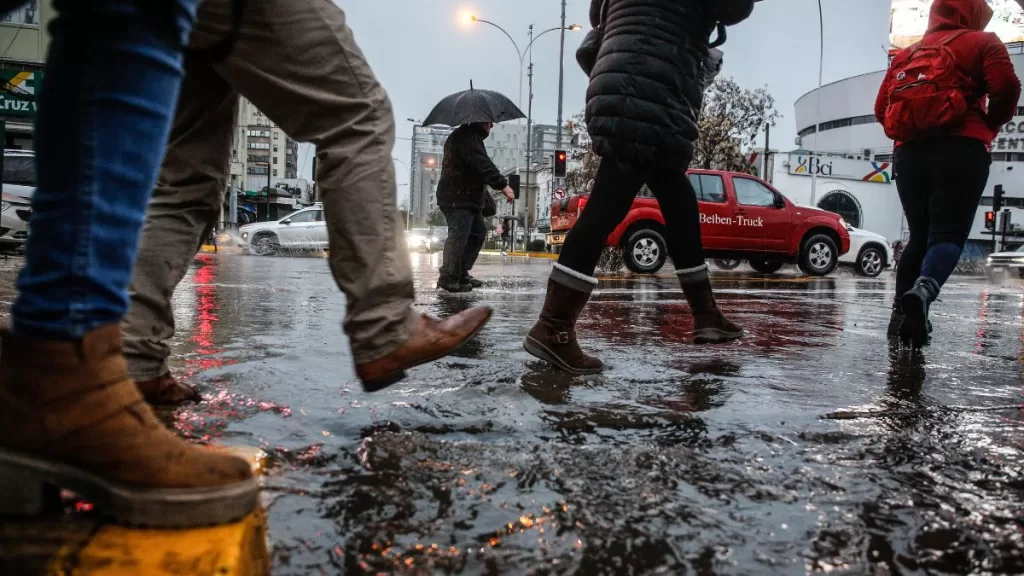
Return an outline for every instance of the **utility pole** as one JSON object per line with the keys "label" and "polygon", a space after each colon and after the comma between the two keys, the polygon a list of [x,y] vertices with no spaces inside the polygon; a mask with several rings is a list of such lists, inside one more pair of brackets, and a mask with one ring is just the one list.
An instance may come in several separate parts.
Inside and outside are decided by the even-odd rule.
{"label": "utility pole", "polygon": [[532,52],[533,34],[534,28],[532,24],[529,27],[529,33],[531,48],[529,49],[528,90],[527,143],[526,158],[526,166],[527,168],[525,188],[526,208],[524,212],[524,241],[523,239],[524,252],[528,252],[529,232],[529,212],[530,182],[532,171],[532,113],[533,91],[533,71]]}
{"label": "utility pole", "polygon": [[765,181],[770,183],[771,181],[769,170],[770,139],[770,130],[771,126],[770,123],[766,123],[765,144],[762,162],[762,171],[761,178]]}
{"label": "utility pole", "polygon": [[558,100],[557,123],[557,144],[556,149],[563,150],[563,106],[564,84],[564,57],[565,43],[566,21],[566,0],[562,0],[561,5],[560,55],[559,58],[559,85]]}

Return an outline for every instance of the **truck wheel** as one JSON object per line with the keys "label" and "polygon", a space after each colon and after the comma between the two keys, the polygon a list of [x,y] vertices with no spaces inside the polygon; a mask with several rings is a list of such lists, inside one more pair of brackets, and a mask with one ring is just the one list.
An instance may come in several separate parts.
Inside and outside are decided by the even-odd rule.
{"label": "truck wheel", "polygon": [[253,238],[252,245],[254,253],[261,256],[267,256],[275,254],[279,248],[279,242],[277,236],[272,233],[262,233]]}
{"label": "truck wheel", "polygon": [[865,277],[874,278],[880,275],[884,269],[886,256],[882,250],[874,246],[869,246],[862,250],[857,260],[856,267],[857,273]]}
{"label": "truck wheel", "polygon": [[665,264],[667,257],[667,249],[665,239],[657,232],[650,229],[644,229],[638,231],[631,236],[625,245],[623,251],[623,259],[626,266],[632,272],[642,274],[653,274],[658,272]]}
{"label": "truck wheel", "polygon": [[784,263],[779,261],[759,260],[751,260],[748,265],[757,272],[763,274],[773,274],[779,271],[783,267]]}
{"label": "truck wheel", "polygon": [[825,276],[831,273],[838,265],[839,253],[835,243],[830,237],[824,234],[817,234],[806,239],[801,250],[799,265],[801,270],[809,275],[820,276]]}
{"label": "truck wheel", "polygon": [[716,259],[712,261],[719,269],[728,271],[737,269],[742,263],[742,260],[724,259]]}

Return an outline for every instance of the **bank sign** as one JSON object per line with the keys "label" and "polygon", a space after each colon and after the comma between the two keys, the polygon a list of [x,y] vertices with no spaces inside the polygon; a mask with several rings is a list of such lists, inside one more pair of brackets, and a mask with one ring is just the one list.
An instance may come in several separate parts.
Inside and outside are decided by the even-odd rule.
{"label": "bank sign", "polygon": [[789,175],[811,176],[816,175],[822,177],[888,184],[892,182],[892,163],[827,157],[819,156],[815,157],[799,154],[789,154]]}
{"label": "bank sign", "polygon": [[0,70],[0,116],[36,117],[36,96],[42,77],[42,72],[6,70]]}
{"label": "bank sign", "polygon": [[992,151],[1024,151],[1024,117],[1015,117],[1011,122],[1000,128],[999,133],[993,142]]}

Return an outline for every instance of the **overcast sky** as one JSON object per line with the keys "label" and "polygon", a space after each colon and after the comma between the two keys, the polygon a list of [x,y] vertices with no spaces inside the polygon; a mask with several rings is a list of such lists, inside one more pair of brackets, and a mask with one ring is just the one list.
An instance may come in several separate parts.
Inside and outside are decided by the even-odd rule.
{"label": "overcast sky", "polygon": [[[377,75],[390,94],[399,128],[395,157],[408,163],[412,125],[406,118],[423,118],[438,100],[449,94],[469,87],[470,78],[476,87],[501,91],[516,101],[518,95],[519,61],[511,42],[499,30],[483,24],[465,24],[460,15],[470,12],[501,25],[525,49],[528,25],[535,24],[537,32],[560,25],[560,0],[335,0],[346,12],[357,39]],[[746,89],[767,86],[783,116],[772,136],[773,148],[792,149],[796,131],[793,121],[793,104],[800,96],[816,87],[819,55],[818,8],[816,0],[764,0],[758,4],[751,19],[730,30],[723,75],[732,76]],[[890,0],[823,0],[825,42],[824,83],[885,68]],[[534,44],[534,121],[554,125],[557,115],[558,79],[558,31],[547,34]],[[567,24],[579,23],[585,27],[583,32],[566,33],[564,114],[566,118],[583,109],[587,79],[575,63],[574,52],[588,27],[589,0],[567,0]],[[306,177],[310,174],[311,154],[304,148],[300,153]],[[397,164],[399,185],[407,184],[409,171]],[[408,186],[400,186],[399,200],[407,196]]]}

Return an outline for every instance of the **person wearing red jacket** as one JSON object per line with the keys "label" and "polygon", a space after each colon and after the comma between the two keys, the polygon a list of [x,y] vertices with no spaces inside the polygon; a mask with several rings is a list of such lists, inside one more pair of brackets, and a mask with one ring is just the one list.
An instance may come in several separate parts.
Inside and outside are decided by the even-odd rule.
{"label": "person wearing red jacket", "polygon": [[[927,311],[958,263],[988,179],[991,161],[991,145],[1000,128],[1013,118],[1021,92],[1021,86],[1005,46],[995,34],[983,32],[994,14],[985,0],[936,0],[931,9],[928,30],[919,44],[926,46],[947,45],[966,85],[962,87],[967,97],[967,111],[959,121],[920,138],[896,142],[894,156],[897,189],[910,228],[910,237],[898,264],[895,300],[888,335],[918,347],[927,343],[931,327]],[[899,71],[907,64],[916,47],[909,47],[895,56],[878,94],[874,115],[884,126],[894,83],[906,80]]]}

